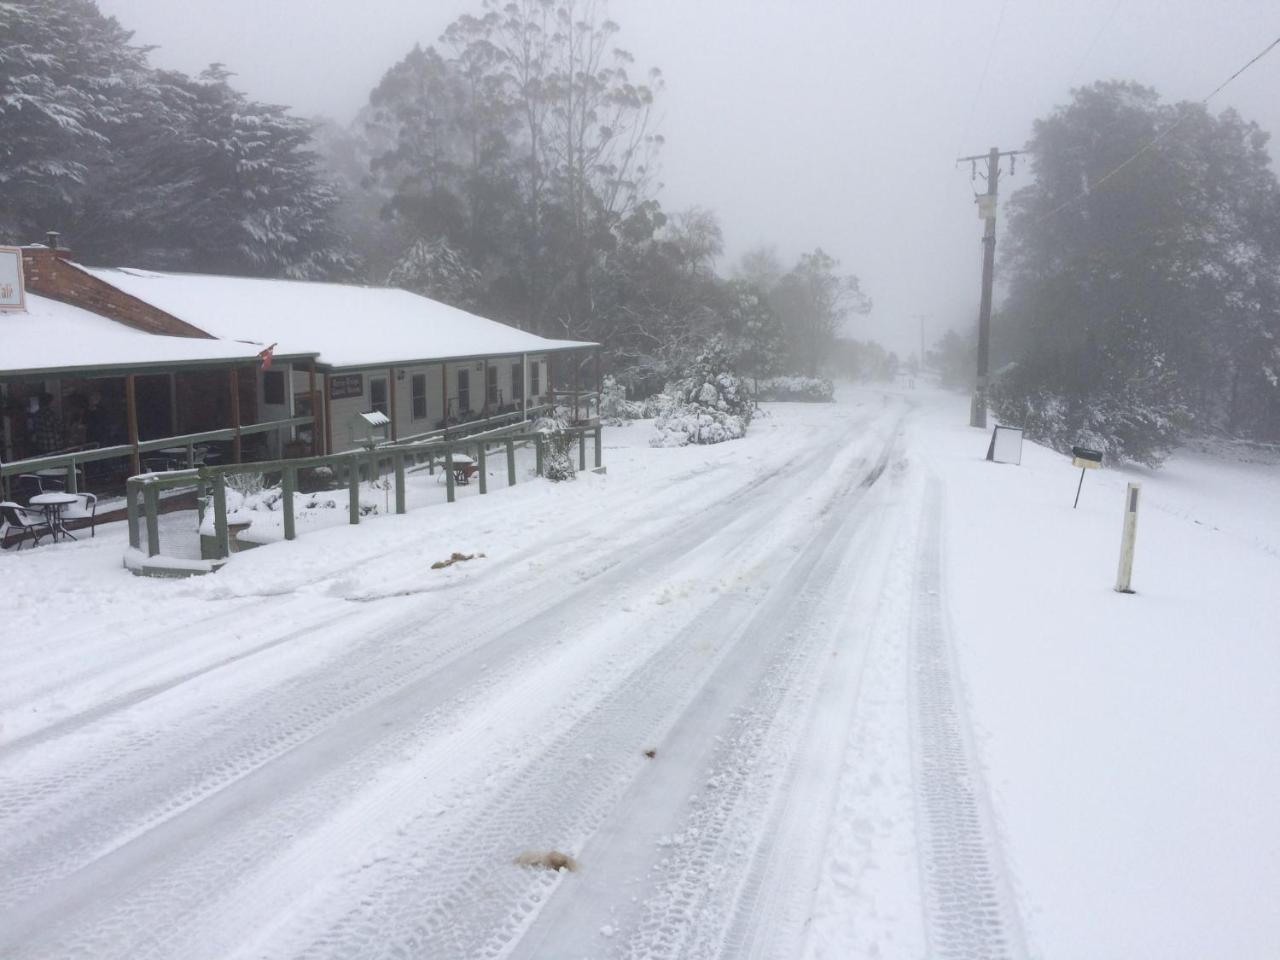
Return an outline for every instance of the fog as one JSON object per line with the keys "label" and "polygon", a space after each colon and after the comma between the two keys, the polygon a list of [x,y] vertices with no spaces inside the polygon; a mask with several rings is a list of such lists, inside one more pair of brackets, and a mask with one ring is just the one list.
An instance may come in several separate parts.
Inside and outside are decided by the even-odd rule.
{"label": "fog", "polygon": [[[1203,98],[1255,52],[1280,22],[1274,0],[1230,0],[1216,4],[1138,0],[959,4],[935,0],[898,5],[744,0],[614,0],[609,12],[620,25],[619,44],[635,54],[638,68],[660,67],[667,83],[661,103],[663,205],[670,211],[694,204],[713,209],[723,224],[727,249],[721,271],[744,249],[774,243],[785,260],[820,245],[860,278],[875,307],[851,323],[851,332],[907,354],[918,346],[920,316],[926,317],[931,338],[946,327],[972,324],[977,312],[981,224],[975,214],[968,168],[953,165],[956,155],[1021,147],[1035,119],[1065,100],[1070,87],[1100,79],[1132,79],[1155,87],[1168,100]],[[135,32],[135,41],[156,46],[152,62],[191,72],[215,60],[226,64],[249,95],[348,123],[386,69],[416,43],[431,44],[454,17],[480,8],[468,0],[367,0],[359,5],[305,0],[191,0],[100,0],[99,6]],[[1270,132],[1280,131],[1280,56],[1261,63],[1211,102],[1215,111],[1232,106]],[[1022,170],[1001,186],[1006,194],[1027,180]]]}

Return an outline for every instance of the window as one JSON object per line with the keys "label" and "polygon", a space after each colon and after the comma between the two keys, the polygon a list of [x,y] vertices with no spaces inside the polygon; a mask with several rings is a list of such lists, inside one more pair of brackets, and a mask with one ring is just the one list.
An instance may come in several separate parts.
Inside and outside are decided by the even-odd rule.
{"label": "window", "polygon": [[540,377],[541,361],[534,361],[530,363],[531,379],[531,396],[535,397],[541,394],[540,385]]}
{"label": "window", "polygon": [[498,368],[494,365],[486,365],[486,393],[487,403],[491,405],[497,405],[500,401],[498,381]]}
{"label": "window", "polygon": [[427,378],[425,374],[413,374],[411,378],[412,414],[414,421],[427,418]]}
{"label": "window", "polygon": [[264,371],[263,378],[263,403],[270,405],[283,405],[285,401],[285,387],[284,372],[279,370]]}
{"label": "window", "polygon": [[457,372],[457,402],[458,408],[455,415],[462,415],[470,413],[469,370],[463,369]]}
{"label": "window", "polygon": [[387,378],[370,378],[370,397],[371,409],[389,416]]}
{"label": "window", "polygon": [[511,364],[511,398],[514,403],[520,403],[524,400],[523,381],[523,365],[519,362],[515,362]]}

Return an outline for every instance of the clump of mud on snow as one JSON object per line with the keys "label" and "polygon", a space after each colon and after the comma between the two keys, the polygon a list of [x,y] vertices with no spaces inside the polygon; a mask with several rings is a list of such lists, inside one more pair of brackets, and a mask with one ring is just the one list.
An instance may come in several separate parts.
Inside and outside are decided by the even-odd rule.
{"label": "clump of mud on snow", "polygon": [[456,563],[478,558],[484,558],[486,554],[480,553],[468,555],[458,552],[454,552],[448,560],[434,562],[431,566],[433,570],[446,568]]}
{"label": "clump of mud on snow", "polygon": [[556,871],[565,870],[576,873],[580,866],[574,858],[561,852],[552,850],[544,852],[525,852],[515,858],[514,863],[521,866],[537,867]]}

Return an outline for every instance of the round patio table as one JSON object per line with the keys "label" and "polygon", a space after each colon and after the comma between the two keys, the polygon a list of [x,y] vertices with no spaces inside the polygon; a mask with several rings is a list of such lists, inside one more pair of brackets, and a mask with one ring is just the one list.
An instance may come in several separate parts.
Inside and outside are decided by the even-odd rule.
{"label": "round patio table", "polygon": [[65,527],[62,518],[62,512],[65,507],[78,502],[79,496],[63,492],[48,492],[35,495],[28,500],[30,505],[42,508],[48,521],[52,538],[55,543],[60,539],[76,539]]}

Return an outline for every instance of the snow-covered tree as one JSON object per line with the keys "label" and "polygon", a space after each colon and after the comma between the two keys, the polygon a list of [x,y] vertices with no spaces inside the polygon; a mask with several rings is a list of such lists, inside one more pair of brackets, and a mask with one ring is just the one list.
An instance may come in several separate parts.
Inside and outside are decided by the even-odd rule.
{"label": "snow-covered tree", "polygon": [[1178,428],[1192,417],[1202,428],[1280,437],[1280,393],[1276,381],[1280,352],[1280,194],[1262,130],[1228,110],[1214,117],[1201,103],[1163,104],[1155,91],[1132,83],[1110,82],[1074,90],[1071,101],[1036,123],[1029,147],[1035,181],[1012,196],[1006,272],[1011,292],[1004,306],[1009,342],[1002,349],[1020,365],[997,393],[1001,411],[1019,410],[1045,396],[1070,429],[1106,436],[1111,428],[1130,459],[1156,462]]}
{"label": "snow-covered tree", "polygon": [[432,240],[420,240],[413,244],[387,276],[388,285],[410,290],[462,309],[475,310],[481,294],[482,278],[479,271],[467,264],[461,252],[451,247],[444,238]]}
{"label": "snow-covered tree", "polygon": [[91,0],[23,0],[19,2],[0,2],[0,235],[27,240],[41,237],[48,228],[71,232],[75,226],[75,212],[94,166],[111,162],[111,136],[136,110],[135,90],[146,80],[145,50],[130,43],[131,35],[113,18],[104,17]]}
{"label": "snow-covered tree", "polygon": [[751,395],[733,369],[729,354],[722,344],[713,343],[694,360],[681,380],[668,386],[667,393],[673,404],[670,410],[655,421],[655,431],[650,440],[650,446],[661,447],[716,443],[743,437],[751,420],[754,407]]}

